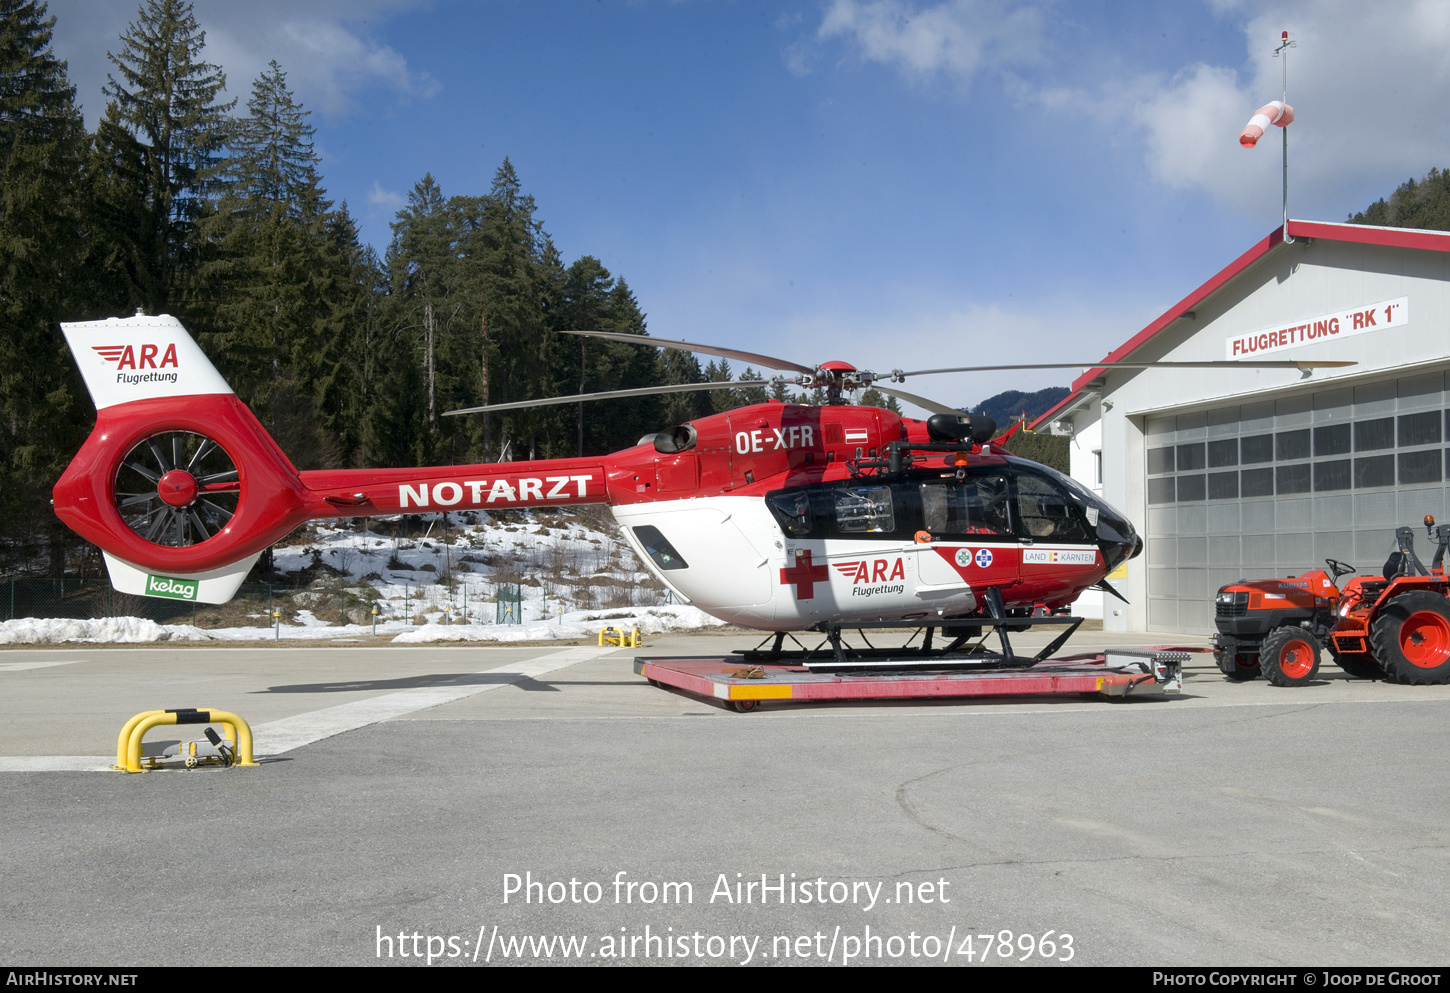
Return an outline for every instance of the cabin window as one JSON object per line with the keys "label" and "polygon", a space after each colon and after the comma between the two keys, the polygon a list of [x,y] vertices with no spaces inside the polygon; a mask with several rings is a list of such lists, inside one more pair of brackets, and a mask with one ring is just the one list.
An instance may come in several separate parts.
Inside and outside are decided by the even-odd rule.
{"label": "cabin window", "polygon": [[853,487],[836,491],[834,504],[837,527],[843,534],[873,532],[889,532],[895,529],[891,489],[887,486]]}
{"label": "cabin window", "polygon": [[770,508],[786,535],[790,537],[802,538],[811,536],[814,532],[814,519],[811,507],[810,491],[798,488],[774,493],[767,498]]}
{"label": "cabin window", "polygon": [[660,530],[652,526],[638,526],[633,529],[636,537],[655,566],[663,571],[686,569],[688,565],[671,544],[663,535]]}

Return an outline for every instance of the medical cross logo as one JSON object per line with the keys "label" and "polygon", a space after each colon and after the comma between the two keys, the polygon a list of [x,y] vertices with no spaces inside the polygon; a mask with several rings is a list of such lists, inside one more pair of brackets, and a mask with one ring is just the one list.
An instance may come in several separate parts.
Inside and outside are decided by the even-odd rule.
{"label": "medical cross logo", "polygon": [[991,565],[993,560],[993,555],[989,549],[983,548],[978,551],[975,556],[975,562],[978,567],[985,568]]}
{"label": "medical cross logo", "polygon": [[795,565],[779,570],[781,584],[794,586],[796,599],[801,600],[813,599],[815,582],[829,582],[829,569],[824,565],[816,565],[812,563],[812,552],[808,549],[796,551]]}

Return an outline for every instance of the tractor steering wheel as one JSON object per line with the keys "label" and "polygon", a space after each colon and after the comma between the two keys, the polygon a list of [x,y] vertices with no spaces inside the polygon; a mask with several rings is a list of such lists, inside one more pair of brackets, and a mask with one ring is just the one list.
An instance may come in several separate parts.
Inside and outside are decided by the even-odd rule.
{"label": "tractor steering wheel", "polygon": [[1333,574],[1334,580],[1337,584],[1339,577],[1358,571],[1355,568],[1332,558],[1327,558],[1325,561]]}

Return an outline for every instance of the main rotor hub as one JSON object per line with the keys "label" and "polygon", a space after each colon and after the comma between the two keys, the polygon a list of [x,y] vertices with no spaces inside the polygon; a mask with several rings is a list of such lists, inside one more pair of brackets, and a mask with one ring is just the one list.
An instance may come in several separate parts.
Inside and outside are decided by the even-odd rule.
{"label": "main rotor hub", "polygon": [[828,361],[816,366],[815,376],[801,376],[796,380],[800,385],[824,387],[828,395],[827,404],[839,404],[847,402],[841,398],[841,391],[853,391],[869,387],[877,378],[874,373],[858,369],[849,363],[838,361]]}
{"label": "main rotor hub", "polygon": [[199,492],[199,486],[194,476],[186,470],[178,468],[167,472],[160,477],[157,486],[159,498],[167,505],[178,508],[189,506],[195,502]]}

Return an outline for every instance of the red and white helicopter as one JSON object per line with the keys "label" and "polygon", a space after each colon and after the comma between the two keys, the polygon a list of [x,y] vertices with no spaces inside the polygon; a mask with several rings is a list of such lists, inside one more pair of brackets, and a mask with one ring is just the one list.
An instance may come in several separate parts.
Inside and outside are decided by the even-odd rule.
{"label": "red and white helicopter", "polygon": [[[888,379],[837,361],[811,367],[738,350],[633,335],[587,334],[646,346],[679,348],[793,372],[791,383],[827,391],[822,407],[767,401],[671,427],[607,456],[442,467],[297,471],[175,318],[141,316],[62,325],[98,412],[94,431],[53,489],[55,512],[69,527],[101,548],[114,586],[122,592],[217,603],[230,599],[262,551],[307,520],[416,512],[607,504],[630,543],[659,579],[684,600],[738,626],[781,632],[917,622],[923,626],[1015,616],[1066,606],[1143,546],[1127,517],[1066,476],[1000,451],[994,423],[887,385],[911,375],[969,370],[894,371]],[[842,394],[870,386],[934,412],[926,421],[843,401]],[[710,383],[618,391],[453,411],[460,413],[724,386]],[[1231,363],[1098,363],[1096,367],[1219,366]],[[1310,363],[1256,362],[1252,366],[1305,368]],[[1083,364],[1053,364],[1009,368],[1076,368]]]}

